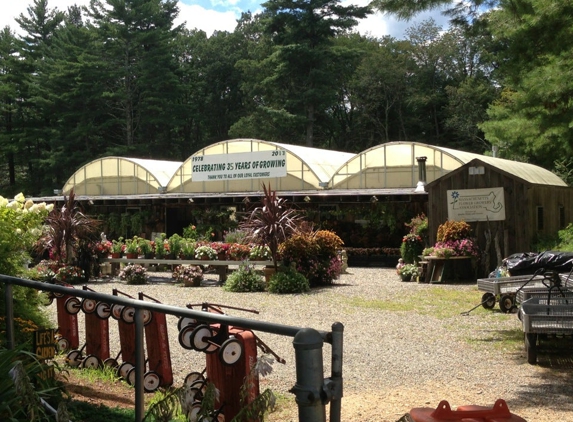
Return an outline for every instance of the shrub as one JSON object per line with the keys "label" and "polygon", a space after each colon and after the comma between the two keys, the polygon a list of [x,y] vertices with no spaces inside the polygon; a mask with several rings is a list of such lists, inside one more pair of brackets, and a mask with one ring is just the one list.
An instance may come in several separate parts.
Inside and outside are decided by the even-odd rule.
{"label": "shrub", "polygon": [[282,294],[291,293],[302,293],[310,291],[310,284],[308,279],[301,273],[291,268],[289,268],[284,271],[279,271],[271,276],[268,287],[268,291],[272,293]]}
{"label": "shrub", "polygon": [[250,231],[246,230],[239,229],[235,230],[232,230],[224,234],[224,242],[230,244],[234,243],[241,244],[247,244],[248,242],[248,238]]}
{"label": "shrub", "polygon": [[127,284],[134,285],[145,284],[147,281],[147,272],[146,268],[138,264],[128,264],[121,270],[119,274],[119,278],[127,282]]}
{"label": "shrub", "polygon": [[250,252],[249,259],[254,260],[268,260],[272,259],[270,248],[267,246],[265,246],[256,245],[251,248]]}
{"label": "shrub", "polygon": [[72,284],[78,284],[82,283],[85,279],[85,274],[83,270],[79,267],[71,265],[65,265],[58,269],[55,275],[55,279],[63,283]]}
{"label": "shrub", "polygon": [[320,250],[320,253],[324,255],[336,256],[337,250],[341,248],[344,243],[340,237],[333,232],[328,230],[320,230],[314,233],[314,239]]}
{"label": "shrub", "polygon": [[203,272],[200,266],[196,265],[179,265],[173,270],[172,276],[177,282],[182,283],[186,286],[190,286],[194,285],[198,286],[203,278]]}
{"label": "shrub", "polygon": [[416,234],[410,233],[403,237],[401,246],[400,251],[401,256],[405,263],[414,263],[419,261],[419,255],[421,255],[424,249],[424,244],[422,238]]}
{"label": "shrub", "polygon": [[261,274],[256,271],[253,265],[243,261],[239,266],[238,270],[231,273],[223,286],[223,290],[231,292],[260,292],[265,290],[265,282]]}
{"label": "shrub", "polygon": [[203,259],[201,258],[206,257],[210,260],[215,260],[217,257],[217,252],[211,246],[205,245],[204,245],[197,247],[195,250],[195,258],[198,259]]}
{"label": "shrub", "polygon": [[460,221],[448,220],[439,226],[437,232],[437,236],[436,238],[437,242],[443,242],[459,240],[471,237],[472,231],[471,227],[466,221]]}

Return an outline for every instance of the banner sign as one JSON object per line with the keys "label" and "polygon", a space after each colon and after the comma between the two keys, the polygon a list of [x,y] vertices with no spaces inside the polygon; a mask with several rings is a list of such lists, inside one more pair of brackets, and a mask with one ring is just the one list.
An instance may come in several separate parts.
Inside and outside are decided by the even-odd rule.
{"label": "banner sign", "polygon": [[505,220],[505,210],[504,191],[502,187],[496,188],[461,190],[447,190],[448,204],[448,219],[458,221],[462,220],[467,222],[478,221],[498,221]]}
{"label": "banner sign", "polygon": [[[56,356],[55,329],[41,329],[34,332],[33,346],[36,354],[40,362],[47,364],[51,360]],[[38,376],[43,379],[51,378],[55,377],[54,367],[48,364]]]}
{"label": "banner sign", "polygon": [[235,180],[264,178],[285,177],[287,173],[286,164],[286,151],[282,150],[273,150],[269,151],[264,151],[229,154],[221,154],[197,156],[192,157],[192,181],[214,181]]}

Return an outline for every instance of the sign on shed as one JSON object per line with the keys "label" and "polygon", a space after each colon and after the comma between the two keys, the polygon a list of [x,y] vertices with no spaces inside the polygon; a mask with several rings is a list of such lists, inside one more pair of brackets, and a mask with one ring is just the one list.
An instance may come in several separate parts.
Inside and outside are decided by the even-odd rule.
{"label": "sign on shed", "polygon": [[496,187],[498,188],[455,190],[447,190],[448,208],[448,219],[451,220],[471,222],[474,221],[498,221],[505,220],[505,210],[504,191],[502,187]]}

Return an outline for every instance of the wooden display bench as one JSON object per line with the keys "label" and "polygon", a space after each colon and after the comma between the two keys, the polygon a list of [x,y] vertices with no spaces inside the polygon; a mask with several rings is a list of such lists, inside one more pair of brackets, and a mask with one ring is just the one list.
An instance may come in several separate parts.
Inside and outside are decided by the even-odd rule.
{"label": "wooden display bench", "polygon": [[458,256],[447,258],[442,258],[436,257],[428,256],[424,258],[428,263],[428,268],[426,273],[425,282],[434,283],[444,283],[451,280],[444,280],[444,274],[447,264],[457,261],[467,260],[469,265],[471,265],[472,256]]}
{"label": "wooden display bench", "polygon": [[[190,265],[211,266],[215,267],[215,271],[219,277],[219,281],[223,282],[226,281],[229,266],[239,266],[242,261],[222,260],[194,260],[172,259],[158,259],[138,258],[134,259],[122,258],[105,258],[100,260],[103,263],[109,263],[112,265],[112,269],[118,269],[121,264],[129,264],[127,263],[138,264],[147,267],[151,265],[169,265],[173,266],[182,265]],[[257,266],[273,266],[273,261],[249,261],[249,264]]]}

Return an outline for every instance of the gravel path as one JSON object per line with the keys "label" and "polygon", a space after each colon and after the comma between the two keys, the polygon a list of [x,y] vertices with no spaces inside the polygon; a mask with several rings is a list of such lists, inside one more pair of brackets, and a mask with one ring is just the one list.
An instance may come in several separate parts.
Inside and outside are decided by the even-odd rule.
{"label": "gravel path", "polygon": [[[440,400],[447,399],[453,407],[466,404],[492,405],[498,397],[506,400],[512,412],[530,421],[541,422],[573,420],[572,356],[541,356],[539,365],[527,365],[523,347],[503,348],[502,339],[521,329],[516,315],[478,309],[475,313],[487,311],[489,315],[459,315],[459,304],[449,313],[445,308],[441,317],[397,309],[381,310],[369,305],[376,301],[383,304],[410,296],[417,300],[430,290],[458,290],[472,292],[474,300],[461,308],[468,310],[481,301],[475,284],[437,285],[400,282],[393,269],[350,268],[333,287],[313,290],[309,295],[274,295],[266,293],[225,293],[217,284],[213,275],[209,275],[201,288],[185,288],[171,283],[170,273],[151,273],[152,282],[144,286],[129,286],[115,280],[98,280],[88,286],[98,292],[109,293],[116,288],[135,297],[140,290],[168,305],[181,306],[205,302],[259,310],[259,315],[229,309],[228,314],[239,317],[329,331],[334,322],[342,322],[345,328],[343,366],[344,386],[343,421],[395,421],[414,407],[436,407]],[[263,333],[256,334],[279,355],[287,361],[286,366],[275,362],[273,373],[262,381],[262,385],[287,396],[296,379],[292,338]],[[168,315],[171,355],[176,385],[181,385],[188,372],[203,370],[205,363],[203,354],[183,349],[178,342],[177,319]],[[112,356],[120,351],[116,325],[110,318],[110,337]],[[330,346],[324,347],[325,377],[330,374]],[[297,420],[291,415],[271,415],[270,421]],[[79,317],[80,339],[85,338],[83,316],[80,311]],[[55,305],[49,308],[54,319]]]}

